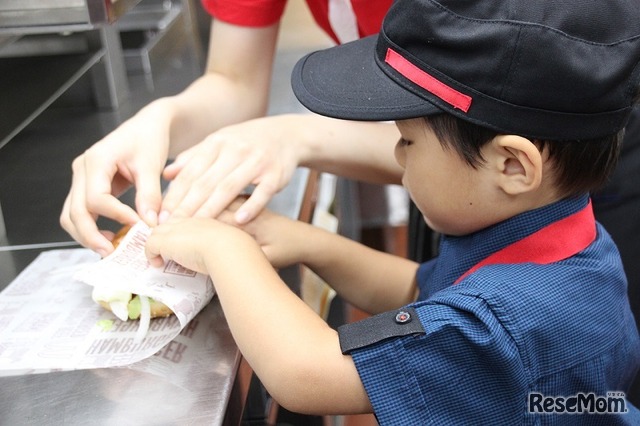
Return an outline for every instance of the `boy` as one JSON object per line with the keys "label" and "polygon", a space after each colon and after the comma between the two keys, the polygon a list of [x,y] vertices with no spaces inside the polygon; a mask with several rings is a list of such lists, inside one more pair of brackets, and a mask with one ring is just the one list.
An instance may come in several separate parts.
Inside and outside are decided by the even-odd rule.
{"label": "boy", "polygon": [[[276,400],[291,410],[312,413],[374,412],[381,424],[639,424],[640,412],[623,397],[640,364],[640,341],[626,295],[626,282],[617,250],[607,233],[594,221],[588,192],[602,183],[615,165],[622,132],[638,91],[640,50],[640,11],[630,0],[541,2],[525,0],[456,1],[452,0],[397,0],[388,13],[380,35],[309,55],[298,63],[293,75],[294,91],[305,106],[323,115],[360,120],[395,120],[402,136],[396,147],[396,159],[404,169],[403,182],[429,225],[443,234],[439,258],[422,265],[377,252],[315,228],[265,212],[242,231],[217,221],[202,219],[173,220],[156,228],[146,246],[153,264],[169,259],[211,275],[232,332],[243,354]],[[301,262],[315,270],[348,301],[376,316],[332,330],[283,284],[269,263],[276,267]]]}

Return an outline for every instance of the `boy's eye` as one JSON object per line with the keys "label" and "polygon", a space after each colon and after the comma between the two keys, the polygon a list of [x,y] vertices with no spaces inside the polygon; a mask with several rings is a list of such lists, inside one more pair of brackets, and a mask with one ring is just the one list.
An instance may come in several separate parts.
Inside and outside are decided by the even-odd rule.
{"label": "boy's eye", "polygon": [[398,142],[398,145],[402,147],[405,146],[407,146],[411,144],[411,141],[407,140],[403,138],[400,138]]}

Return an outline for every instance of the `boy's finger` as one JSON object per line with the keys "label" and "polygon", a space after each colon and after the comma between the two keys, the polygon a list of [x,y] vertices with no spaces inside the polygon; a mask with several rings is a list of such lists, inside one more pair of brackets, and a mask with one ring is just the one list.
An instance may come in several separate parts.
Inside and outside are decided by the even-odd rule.
{"label": "boy's finger", "polygon": [[238,209],[235,214],[235,219],[238,224],[245,224],[255,218],[267,205],[276,193],[275,186],[261,183],[257,186],[249,197]]}

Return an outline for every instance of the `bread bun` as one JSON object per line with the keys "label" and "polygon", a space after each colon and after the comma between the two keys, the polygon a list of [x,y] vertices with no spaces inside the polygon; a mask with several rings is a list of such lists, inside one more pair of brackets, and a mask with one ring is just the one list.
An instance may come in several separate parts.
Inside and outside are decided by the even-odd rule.
{"label": "bread bun", "polygon": [[[151,318],[167,317],[173,314],[173,311],[169,307],[162,303],[151,298],[149,298],[150,310]],[[116,233],[112,241],[114,248],[117,248],[120,243],[125,236],[131,228],[131,225],[125,225]],[[98,300],[97,303],[101,305],[105,309],[112,312],[109,302]],[[137,295],[132,295],[132,301],[134,297]]]}
{"label": "bread bun", "polygon": [[124,238],[131,228],[131,225],[125,225],[117,232],[111,242],[115,249],[116,248],[117,248],[123,238]]}

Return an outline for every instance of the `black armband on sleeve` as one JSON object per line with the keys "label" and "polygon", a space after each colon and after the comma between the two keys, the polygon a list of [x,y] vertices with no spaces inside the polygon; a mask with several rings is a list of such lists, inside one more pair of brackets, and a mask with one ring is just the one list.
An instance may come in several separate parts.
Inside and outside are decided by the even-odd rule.
{"label": "black armband on sleeve", "polygon": [[406,307],[398,310],[385,312],[354,323],[346,324],[338,327],[339,340],[342,353],[349,354],[352,350],[368,346],[386,339],[414,334],[424,334],[426,333],[414,309],[410,307]]}

